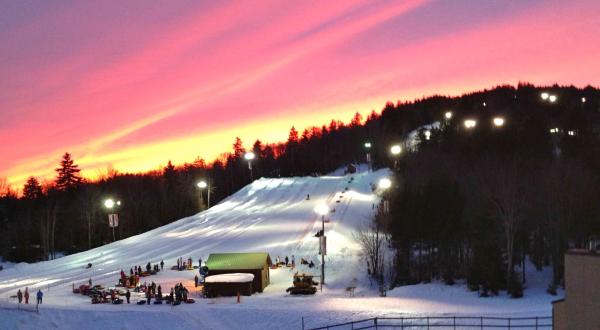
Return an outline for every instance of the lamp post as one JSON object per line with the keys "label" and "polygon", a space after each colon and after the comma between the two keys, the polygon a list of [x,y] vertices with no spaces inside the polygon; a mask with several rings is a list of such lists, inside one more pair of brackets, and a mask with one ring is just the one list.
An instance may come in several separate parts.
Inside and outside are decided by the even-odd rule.
{"label": "lamp post", "polygon": [[121,205],[121,201],[117,200],[118,201],[115,201],[111,198],[109,198],[104,201],[104,205],[105,207],[108,211],[109,225],[112,229],[113,242],[116,240],[115,235],[115,227],[117,227],[119,222],[118,218],[118,214],[116,212],[112,213],[112,210]]}
{"label": "lamp post", "polygon": [[321,235],[319,236],[321,260],[322,261],[321,266],[321,274],[320,289],[322,293],[322,287],[325,281],[325,261],[324,257],[326,253],[326,238],[324,228],[325,218],[324,220],[325,215],[329,213],[329,208],[324,202],[320,202],[314,209],[317,214],[321,215],[322,219],[322,226]]}
{"label": "lamp post", "polygon": [[[380,179],[378,183],[378,188],[381,190],[380,195],[382,199],[382,202],[380,210],[384,215],[384,219],[389,213],[389,202],[386,197],[386,193],[388,189],[392,187],[392,181],[388,178],[384,178],[386,177]],[[377,274],[377,278],[379,283],[380,296],[384,297],[386,295],[384,287],[384,280],[383,273],[379,271],[379,274]],[[375,233],[376,237],[376,241],[379,242],[379,238],[380,226],[381,225],[380,221],[376,221],[376,231]]]}
{"label": "lamp post", "polygon": [[251,163],[254,158],[255,158],[255,154],[252,152],[246,152],[244,156],[244,157],[248,162],[248,169],[249,167],[251,181],[253,181],[253,176],[252,163]]}
{"label": "lamp post", "polygon": [[450,120],[452,118],[453,114],[451,111],[447,111],[444,116],[445,116],[446,121],[447,120]]}
{"label": "lamp post", "polygon": [[366,142],[365,141],[364,146],[366,150],[366,159],[368,166],[368,170],[372,170],[372,166],[371,153],[370,153],[372,145],[371,142]]}
{"label": "lamp post", "polygon": [[498,127],[502,127],[504,125],[505,121],[503,117],[495,117],[494,119],[493,117],[493,122],[494,126]]}
{"label": "lamp post", "polygon": [[476,124],[477,124],[476,120],[472,119],[466,119],[463,123],[466,129],[471,129],[475,128]]}
{"label": "lamp post", "polygon": [[210,191],[211,193],[210,183],[207,183],[207,181],[202,180],[197,183],[197,187],[200,189],[201,203],[203,200],[203,190],[206,189],[207,189],[207,209],[210,208]]}
{"label": "lamp post", "polygon": [[397,144],[390,146],[390,152],[392,156],[394,159],[394,167],[396,170],[398,162],[398,157],[402,151],[402,147],[398,144]]}

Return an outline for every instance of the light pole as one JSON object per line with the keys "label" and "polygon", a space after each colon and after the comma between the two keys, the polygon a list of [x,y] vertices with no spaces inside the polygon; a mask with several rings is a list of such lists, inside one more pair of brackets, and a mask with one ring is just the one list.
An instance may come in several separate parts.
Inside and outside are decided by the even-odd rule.
{"label": "light pole", "polygon": [[371,153],[370,153],[372,145],[371,142],[366,142],[365,141],[364,146],[366,150],[366,159],[368,166],[368,170],[372,170],[372,166]]}
{"label": "light pole", "polygon": [[201,203],[203,200],[203,192],[201,192],[205,189],[207,189],[207,209],[210,208],[210,193],[211,191],[210,184],[203,180],[202,180],[197,183],[197,187],[200,189]]}
{"label": "light pole", "polygon": [[504,125],[505,121],[503,117],[495,117],[494,119],[493,117],[493,122],[494,126],[498,127],[502,127]]}
{"label": "light pole", "polygon": [[326,238],[324,228],[325,219],[325,215],[329,213],[329,208],[324,202],[320,202],[322,203],[317,204],[314,210],[317,214],[321,215],[322,219],[322,227],[321,234],[319,237],[321,260],[322,261],[321,268],[321,274],[320,289],[322,293],[322,287],[325,281],[325,261],[324,257],[326,253]]}
{"label": "light pole", "polygon": [[396,170],[398,162],[398,157],[402,151],[402,147],[398,144],[397,144],[390,146],[390,152],[392,156],[394,159],[394,167]]}
{"label": "light pole", "polygon": [[117,213],[111,213],[112,210],[121,205],[121,201],[117,200],[116,202],[111,198],[109,198],[104,201],[104,205],[108,211],[109,225],[112,229],[113,242],[116,240],[115,235],[115,227],[117,227],[119,222]]}
{"label": "light pole", "polygon": [[446,121],[447,120],[450,120],[452,118],[453,114],[451,111],[447,111],[444,116],[445,116]]}
{"label": "light pole", "polygon": [[[392,181],[388,178],[383,178],[378,181],[378,186],[381,191],[380,195],[382,199],[382,203],[380,211],[384,214],[384,219],[386,219],[389,212],[389,202],[386,197],[386,193],[388,189],[392,187]],[[376,270],[380,273],[376,275],[379,283],[380,296],[385,296],[384,283],[384,279],[383,274],[380,270]],[[376,221],[376,241],[379,242],[379,238],[380,226],[381,225],[380,221]]]}
{"label": "light pole", "polygon": [[253,176],[252,163],[251,163],[254,158],[255,158],[255,154],[252,152],[246,152],[244,156],[244,157],[248,162],[248,169],[249,167],[251,181],[253,181]]}
{"label": "light pole", "polygon": [[465,119],[463,123],[466,129],[471,129],[475,128],[476,124],[477,124],[476,120],[472,119]]}

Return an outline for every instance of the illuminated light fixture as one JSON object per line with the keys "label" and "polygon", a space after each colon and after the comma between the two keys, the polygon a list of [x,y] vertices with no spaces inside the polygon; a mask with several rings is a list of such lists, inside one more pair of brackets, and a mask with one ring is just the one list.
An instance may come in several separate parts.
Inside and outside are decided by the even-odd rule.
{"label": "illuminated light fixture", "polygon": [[246,154],[245,152],[244,158],[249,161],[253,160],[255,158],[255,154],[252,152],[247,152]]}
{"label": "illuminated light fixture", "polygon": [[452,118],[453,114],[451,111],[449,111],[445,113],[445,118],[449,120],[450,119]]}
{"label": "illuminated light fixture", "polygon": [[549,95],[548,100],[549,102],[553,103],[557,101],[557,96],[555,95]]}
{"label": "illuminated light fixture", "polygon": [[551,134],[556,134],[560,132],[560,129],[558,128],[551,128],[550,131]]}
{"label": "illuminated light fixture", "polygon": [[114,200],[109,198],[110,199],[106,199],[104,203],[104,206],[109,209],[112,209],[115,205],[116,204]]}
{"label": "illuminated light fixture", "polygon": [[575,136],[576,135],[576,131],[570,130],[568,132],[569,137],[570,136]]}
{"label": "illuminated light fixture", "polygon": [[390,179],[388,178],[383,178],[379,180],[378,187],[383,190],[388,189],[392,186],[392,183]]}
{"label": "illuminated light fixture", "polygon": [[323,216],[329,213],[329,207],[323,202],[321,202],[315,206],[314,211],[318,214]]}
{"label": "illuminated light fixture", "polygon": [[393,155],[397,155],[401,153],[402,151],[402,149],[400,145],[393,145],[392,147],[391,145],[390,151]]}
{"label": "illuminated light fixture", "polygon": [[476,125],[476,121],[472,119],[468,119],[464,121],[464,124],[465,128],[470,129],[475,127]]}
{"label": "illuminated light fixture", "polygon": [[542,92],[540,95],[542,100],[548,100],[549,96],[550,96],[549,93],[545,92]]}
{"label": "illuminated light fixture", "polygon": [[503,126],[505,122],[504,118],[500,117],[495,117],[493,120],[493,124],[497,127],[499,127]]}
{"label": "illuminated light fixture", "polygon": [[430,130],[426,130],[425,132],[424,130],[424,135],[426,140],[430,140],[431,135],[431,131]]}
{"label": "illuminated light fixture", "polygon": [[364,147],[368,149],[370,149],[372,145],[370,142],[366,142],[365,144],[364,142]]}
{"label": "illuminated light fixture", "polygon": [[483,107],[486,107],[487,106],[486,102],[484,102],[482,103]]}
{"label": "illuminated light fixture", "polygon": [[584,97],[582,97],[581,100],[582,103],[585,103],[586,102],[586,98]]}
{"label": "illuminated light fixture", "polygon": [[207,181],[201,181],[197,183],[198,188],[203,189],[207,187],[208,186],[206,182]]}

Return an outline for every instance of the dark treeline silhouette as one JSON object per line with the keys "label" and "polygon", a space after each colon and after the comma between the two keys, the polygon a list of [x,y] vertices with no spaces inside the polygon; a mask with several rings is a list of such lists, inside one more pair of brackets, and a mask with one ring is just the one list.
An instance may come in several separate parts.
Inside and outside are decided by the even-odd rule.
{"label": "dark treeline silhouette", "polygon": [[[600,234],[600,193],[598,189],[600,157],[599,148],[600,108],[597,89],[557,88],[536,89],[526,84],[517,88],[501,87],[489,92],[471,94],[458,99],[434,98],[415,103],[412,107],[421,108],[421,118],[397,111],[383,112],[384,127],[391,116],[402,122],[414,120],[412,127],[439,120],[440,128],[418,131],[416,146],[400,158],[396,174],[398,187],[390,193],[390,216],[385,218],[385,225],[396,254],[392,267],[396,271],[391,285],[409,284],[441,279],[450,285],[457,279],[466,279],[469,287],[484,296],[505,290],[514,297],[521,297],[527,278],[524,266],[527,257],[539,268],[551,265],[554,275],[547,291],[555,293],[556,287],[563,284],[563,255],[567,248],[584,248]],[[446,103],[447,109],[455,110],[451,119],[446,120],[440,107],[430,104]],[[542,90],[557,96],[557,101],[550,102],[540,98]],[[465,119],[477,120],[474,128],[464,127]],[[493,118],[504,118],[504,126],[494,126]]]}
{"label": "dark treeline silhouette", "polygon": [[[430,130],[428,139],[424,128],[418,132],[418,145],[404,148],[396,168],[395,188],[390,194],[391,213],[385,225],[396,253],[394,285],[413,283],[441,278],[451,284],[455,279],[466,278],[472,288],[490,292],[507,288],[516,296],[526,278],[520,267],[525,254],[538,266],[553,265],[555,286],[562,281],[562,254],[570,244],[581,244],[600,231],[596,203],[600,196],[598,189],[600,92],[595,88],[553,87],[542,88],[520,83],[517,87],[503,86],[457,97],[436,96],[410,102],[387,103],[380,116],[374,112],[364,120],[358,113],[348,125],[336,120],[325,126],[290,131],[288,141],[269,145],[257,140],[249,146],[236,139],[231,150],[209,164],[201,159],[175,167],[170,161],[163,169],[141,174],[124,174],[112,171],[93,181],[81,180],[76,162],[67,153],[58,165],[56,181],[43,185],[34,177],[28,180],[19,196],[7,187],[0,188],[0,228],[3,238],[0,242],[0,255],[15,261],[33,261],[52,257],[57,251],[72,253],[96,247],[113,241],[103,200],[110,197],[122,202],[117,211],[121,220],[115,234],[120,239],[141,233],[193,214],[205,208],[206,190],[202,198],[196,183],[203,178],[210,182],[211,206],[251,181],[244,153],[251,150],[257,155],[252,164],[254,177],[302,176],[327,173],[341,166],[365,160],[364,141],[372,142],[371,157],[376,168],[394,165],[388,146],[406,140],[408,134],[423,125],[440,122],[439,128]],[[539,97],[544,90],[558,97],[554,104]],[[467,117],[477,120],[476,128],[468,130],[462,124]],[[505,126],[494,127],[491,120],[497,115],[505,119]],[[453,118],[446,120],[444,114],[452,110]],[[553,128],[560,128],[559,133],[549,133]]]}

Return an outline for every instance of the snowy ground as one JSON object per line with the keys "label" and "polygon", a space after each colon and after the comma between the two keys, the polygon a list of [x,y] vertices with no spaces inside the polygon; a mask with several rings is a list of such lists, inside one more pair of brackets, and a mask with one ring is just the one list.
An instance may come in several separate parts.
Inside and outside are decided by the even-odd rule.
{"label": "snowy ground", "polygon": [[[438,315],[551,316],[551,301],[557,298],[545,294],[544,290],[549,277],[547,272],[528,271],[528,286],[523,299],[512,300],[506,297],[478,298],[463,285],[447,286],[437,283],[397,288],[381,299],[370,287],[361,264],[359,249],[352,236],[355,230],[366,226],[378,201],[370,186],[389,173],[384,170],[366,174],[363,167],[362,173],[344,177],[340,171],[325,177],[259,179],[209,210],[140,235],[92,250],[52,261],[33,264],[11,264],[0,272],[0,329],[23,329],[46,328],[91,329],[177,328],[192,327],[202,329],[301,329],[303,316],[306,326],[317,326],[377,316]],[[206,259],[211,252],[269,252],[273,258],[287,255],[312,259],[318,264],[317,239],[313,237],[322,224],[312,209],[321,200],[336,212],[330,214],[325,230],[328,237],[327,282],[324,291],[313,296],[290,296],[284,291],[290,285],[294,270],[283,268],[271,271],[271,283],[263,293],[243,298],[239,305],[234,298],[198,299],[196,304],[176,306],[162,305],[143,306],[131,305],[91,305],[88,297],[71,294],[71,284],[83,284],[91,277],[94,282],[108,286],[115,284],[121,267],[128,273],[130,266],[165,261],[165,270],[156,275],[143,279],[161,284],[165,293],[174,283],[182,282],[196,295],[193,285],[194,271],[166,271],[179,258]],[[27,286],[32,291],[41,287],[45,294],[39,313],[15,310],[16,302],[9,297]],[[356,296],[349,298],[343,289],[352,284],[357,284]],[[319,275],[320,269],[299,269]],[[94,265],[90,270],[83,267],[89,262]]]}

